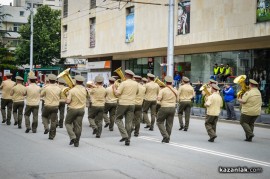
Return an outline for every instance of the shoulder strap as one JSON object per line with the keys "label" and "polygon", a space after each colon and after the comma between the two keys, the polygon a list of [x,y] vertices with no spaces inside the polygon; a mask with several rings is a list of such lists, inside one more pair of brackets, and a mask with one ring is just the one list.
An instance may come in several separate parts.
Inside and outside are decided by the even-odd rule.
{"label": "shoulder strap", "polygon": [[177,101],[177,95],[173,89],[169,86],[167,86],[173,93],[175,96]]}

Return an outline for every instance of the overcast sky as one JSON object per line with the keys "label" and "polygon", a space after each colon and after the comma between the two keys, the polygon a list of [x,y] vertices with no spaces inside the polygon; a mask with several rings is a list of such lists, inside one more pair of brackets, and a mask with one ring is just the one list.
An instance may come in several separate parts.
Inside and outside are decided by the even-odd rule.
{"label": "overcast sky", "polygon": [[0,4],[3,5],[9,5],[11,1],[12,2],[14,1],[12,0],[0,0]]}

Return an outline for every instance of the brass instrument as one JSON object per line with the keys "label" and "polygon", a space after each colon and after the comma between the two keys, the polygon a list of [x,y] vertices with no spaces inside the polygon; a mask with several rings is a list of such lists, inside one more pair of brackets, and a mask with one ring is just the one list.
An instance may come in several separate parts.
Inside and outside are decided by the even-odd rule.
{"label": "brass instrument", "polygon": [[64,79],[64,80],[68,86],[68,87],[63,89],[63,91],[62,91],[65,96],[67,96],[67,92],[72,88],[75,86],[75,85],[72,78],[71,77],[69,72],[70,70],[70,68],[69,68],[65,70],[58,75],[57,78],[61,78],[60,77]]}
{"label": "brass instrument", "polygon": [[206,97],[210,96],[211,94],[208,90],[207,88],[210,86],[207,84],[203,84],[205,85],[201,85],[203,86],[198,90],[203,91],[204,91]]}
{"label": "brass instrument", "polygon": [[237,77],[236,77],[233,82],[237,84],[241,87],[240,91],[237,92],[237,98],[242,98],[242,96],[243,96],[245,92],[249,90],[249,88],[246,84],[245,82],[246,76],[247,75],[241,75]]}
{"label": "brass instrument", "polygon": [[117,73],[120,78],[121,79],[118,79],[114,82],[114,86],[117,88],[120,84],[121,82],[126,80],[126,79],[123,72],[122,71],[120,66],[119,68],[118,68],[113,72]]}
{"label": "brass instrument", "polygon": [[154,81],[156,83],[161,87],[166,87],[165,83],[161,81],[157,76]]}

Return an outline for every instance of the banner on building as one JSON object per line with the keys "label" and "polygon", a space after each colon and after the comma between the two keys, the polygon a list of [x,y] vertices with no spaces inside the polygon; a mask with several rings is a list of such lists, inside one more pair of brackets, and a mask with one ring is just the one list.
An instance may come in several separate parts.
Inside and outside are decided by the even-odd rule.
{"label": "banner on building", "polygon": [[126,16],[126,38],[125,42],[128,43],[135,41],[134,40],[134,13],[132,13]]}
{"label": "banner on building", "polygon": [[257,5],[256,18],[257,22],[259,22],[270,21],[270,0],[257,0]]}
{"label": "banner on building", "polygon": [[107,60],[109,61],[105,61],[91,62],[87,62],[86,64],[86,68],[89,69],[110,69],[111,67],[111,61]]}
{"label": "banner on building", "polygon": [[190,0],[179,0],[178,5],[178,16],[177,25],[177,34],[179,35],[191,33],[190,32]]}
{"label": "banner on building", "polygon": [[94,81],[96,76],[101,76],[105,79],[104,80],[103,84],[106,86],[110,85],[109,84],[109,79],[111,76],[111,72],[109,71],[105,71],[107,72],[89,72],[87,75],[87,80],[90,81]]}

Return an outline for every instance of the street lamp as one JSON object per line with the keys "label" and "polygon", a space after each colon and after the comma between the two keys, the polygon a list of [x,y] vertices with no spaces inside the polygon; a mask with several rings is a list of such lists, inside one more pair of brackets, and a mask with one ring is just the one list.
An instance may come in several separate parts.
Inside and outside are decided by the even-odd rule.
{"label": "street lamp", "polygon": [[30,11],[31,21],[30,36],[30,66],[29,70],[31,71],[33,67],[33,0],[31,0],[31,7]]}
{"label": "street lamp", "polygon": [[169,0],[169,11],[168,28],[168,41],[167,58],[167,65],[168,63],[167,70],[167,75],[169,76],[173,76],[174,70],[173,71],[174,59],[173,61],[174,55],[174,7],[174,0]]}

